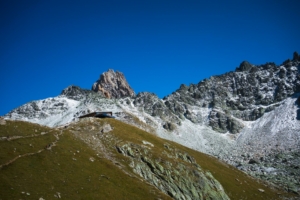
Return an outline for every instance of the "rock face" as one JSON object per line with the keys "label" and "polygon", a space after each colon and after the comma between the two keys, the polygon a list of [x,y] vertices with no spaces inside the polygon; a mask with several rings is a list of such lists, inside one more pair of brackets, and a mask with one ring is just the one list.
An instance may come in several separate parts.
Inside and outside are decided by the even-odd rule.
{"label": "rock face", "polygon": [[162,100],[158,98],[158,96],[152,93],[146,92],[140,92],[142,93],[138,93],[133,102],[134,106],[135,106],[142,109],[147,113],[154,117],[158,117],[165,120],[165,121],[169,121],[173,123],[180,124],[180,120],[165,104]]}
{"label": "rock face", "polygon": [[182,116],[196,123],[201,123],[201,118],[197,117],[197,113],[190,112],[194,107],[201,108],[210,108],[211,110],[209,117],[209,125],[219,132],[229,132],[234,133],[239,132],[244,127],[237,121],[240,119],[246,121],[252,121],[256,120],[268,112],[272,111],[275,107],[280,105],[282,101],[296,93],[300,93],[300,80],[298,54],[294,54],[294,60],[286,60],[281,66],[277,66],[273,63],[268,63],[258,66],[252,65],[246,61],[242,62],[235,72],[231,72],[217,76],[213,76],[208,79],[204,79],[197,84],[192,84],[189,86],[181,85],[179,89],[170,95],[164,98],[166,106],[178,116]]}
{"label": "rock face", "polygon": [[[83,89],[77,86],[72,85],[64,89],[61,93],[61,95],[65,96],[71,99],[78,100],[83,100],[81,99],[88,97],[86,96],[91,95],[95,93],[94,91]],[[104,96],[101,92],[100,95],[101,97],[105,97]]]}
{"label": "rock face", "polygon": [[102,74],[100,76],[99,80],[98,80],[93,84],[92,89],[93,91],[102,93],[103,94],[108,98],[114,98],[131,97],[135,96],[135,93],[126,80],[124,75],[120,72],[116,71],[116,72],[110,69]]}
{"label": "rock face", "polygon": [[228,131],[233,134],[235,134],[239,132],[243,127],[243,125],[239,122],[231,117],[222,112],[216,110],[212,110],[210,114],[210,126],[215,130],[222,133],[226,133]]}
{"label": "rock face", "polygon": [[165,149],[162,154],[177,161],[172,163],[160,157],[154,158],[151,152],[151,148],[146,148],[141,145],[125,142],[118,144],[116,147],[119,153],[132,159],[130,165],[134,172],[156,187],[176,200],[187,199],[229,199],[220,183],[214,178],[210,172],[204,172],[192,156],[173,148],[168,144],[164,144]]}

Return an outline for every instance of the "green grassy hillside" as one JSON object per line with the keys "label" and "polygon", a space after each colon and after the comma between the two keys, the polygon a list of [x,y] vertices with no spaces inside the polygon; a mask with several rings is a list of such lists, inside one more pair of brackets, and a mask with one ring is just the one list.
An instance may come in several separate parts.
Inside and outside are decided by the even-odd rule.
{"label": "green grassy hillside", "polygon": [[[220,162],[212,157],[160,138],[134,127],[113,119],[84,119],[67,127],[52,129],[27,122],[13,121],[6,121],[6,125],[0,125],[0,199],[54,199],[58,198],[67,199],[169,199],[172,195],[175,199],[177,195],[169,191],[167,196],[157,188],[163,189],[163,183],[156,178],[164,179],[171,184],[182,185],[180,177],[189,176],[188,170],[193,171],[197,170],[204,174],[211,174],[222,186],[230,199],[276,199],[289,198],[293,196],[282,191],[272,189],[232,167]],[[196,187],[196,182],[192,184],[186,183],[186,180],[193,181],[198,181],[195,176],[183,180],[184,184],[181,188],[188,188],[186,192],[195,193],[191,188]],[[143,161],[151,171],[140,171],[136,169],[142,169]],[[152,179],[146,174],[140,173],[153,173],[156,179]],[[108,125],[113,129],[105,132],[104,125]],[[212,192],[218,193],[222,191],[217,189]],[[205,175],[213,183],[213,178]],[[209,198],[204,194],[201,198]],[[172,177],[171,183],[168,177]]]}
{"label": "green grassy hillside", "polygon": [[[43,150],[41,153],[21,157],[10,164],[0,169],[0,199],[6,200],[10,199],[55,199],[60,196],[63,199],[171,199],[154,187],[124,173],[117,167],[107,159],[102,159],[97,156],[95,151],[90,148],[84,143],[76,138],[69,131],[54,130],[31,123],[7,121],[6,125],[0,126],[1,147],[0,158],[2,165],[15,158],[26,153],[36,152]],[[6,140],[7,136],[29,136],[31,137],[11,140]],[[55,146],[48,150],[47,148],[51,142],[57,141],[56,134],[59,138]],[[44,135],[41,135],[42,131]]]}

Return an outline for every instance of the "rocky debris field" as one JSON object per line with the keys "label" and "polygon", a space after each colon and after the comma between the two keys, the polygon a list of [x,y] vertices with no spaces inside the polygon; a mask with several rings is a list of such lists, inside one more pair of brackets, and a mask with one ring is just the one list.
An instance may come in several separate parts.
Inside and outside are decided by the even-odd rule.
{"label": "rocky debris field", "polygon": [[296,152],[282,153],[278,152],[263,157],[257,158],[250,158],[249,155],[242,155],[243,159],[235,166],[239,169],[254,177],[270,182],[286,190],[294,193],[300,195],[300,152]]}

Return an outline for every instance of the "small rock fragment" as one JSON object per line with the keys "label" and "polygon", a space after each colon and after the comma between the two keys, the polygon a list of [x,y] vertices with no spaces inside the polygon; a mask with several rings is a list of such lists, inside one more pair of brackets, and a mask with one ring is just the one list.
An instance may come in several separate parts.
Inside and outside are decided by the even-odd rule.
{"label": "small rock fragment", "polygon": [[54,196],[54,197],[59,198],[61,198],[61,195],[58,191]]}
{"label": "small rock fragment", "polygon": [[155,146],[151,143],[147,141],[142,140],[144,141],[141,142],[145,145],[149,145],[149,146],[153,147]]}
{"label": "small rock fragment", "polygon": [[264,192],[264,190],[262,189],[257,189],[261,192]]}
{"label": "small rock fragment", "polygon": [[110,125],[111,124],[105,124],[102,128],[101,133],[106,133],[111,131],[112,129]]}
{"label": "small rock fragment", "polygon": [[257,159],[253,158],[251,159],[250,159],[248,163],[251,164],[259,164],[260,163]]}
{"label": "small rock fragment", "polygon": [[92,162],[94,162],[96,160],[92,157],[91,157],[88,159]]}

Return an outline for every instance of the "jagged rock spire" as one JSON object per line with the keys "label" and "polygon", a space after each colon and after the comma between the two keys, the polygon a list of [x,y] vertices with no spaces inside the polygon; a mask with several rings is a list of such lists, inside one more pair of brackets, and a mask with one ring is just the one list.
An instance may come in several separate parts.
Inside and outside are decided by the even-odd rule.
{"label": "jagged rock spire", "polygon": [[123,73],[109,69],[108,71],[101,74],[99,80],[98,80],[93,84],[92,89],[93,91],[102,93],[108,98],[119,98],[128,96],[131,97],[135,96],[135,93],[128,83]]}

